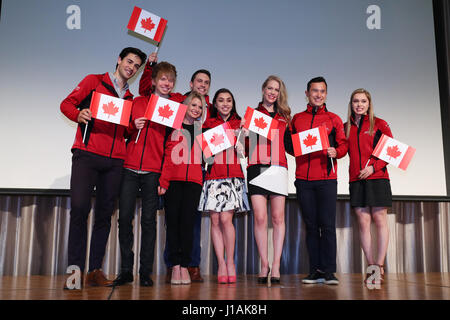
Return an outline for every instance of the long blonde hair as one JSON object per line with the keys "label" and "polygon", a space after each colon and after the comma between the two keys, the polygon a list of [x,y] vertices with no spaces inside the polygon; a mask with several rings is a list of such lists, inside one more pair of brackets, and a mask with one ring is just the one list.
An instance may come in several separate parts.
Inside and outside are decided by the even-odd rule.
{"label": "long blonde hair", "polygon": [[357,89],[352,92],[348,106],[348,113],[346,131],[346,137],[348,138],[350,133],[351,123],[353,113],[352,106],[352,102],[354,95],[360,93],[365,94],[369,102],[369,105],[367,113],[369,118],[369,135],[373,135],[374,126],[375,118],[373,109],[373,105],[371,95],[367,90],[363,88],[358,88],[360,89]]}
{"label": "long blonde hair", "polygon": [[285,118],[288,123],[290,123],[291,119],[291,110],[288,104],[287,90],[285,85],[283,81],[279,77],[274,75],[270,75],[264,82],[262,86],[262,90],[264,90],[268,83],[268,82],[273,80],[279,83],[280,89],[278,97],[276,103],[277,108],[277,112],[284,118]]}

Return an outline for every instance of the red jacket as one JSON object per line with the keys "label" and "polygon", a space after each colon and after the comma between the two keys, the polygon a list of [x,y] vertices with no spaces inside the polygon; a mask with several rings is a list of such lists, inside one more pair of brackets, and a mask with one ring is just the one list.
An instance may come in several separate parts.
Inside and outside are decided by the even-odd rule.
{"label": "red jacket", "polygon": [[[348,140],[348,153],[350,158],[349,173],[350,182],[359,181],[358,176],[361,170],[365,168],[366,164],[374,167],[374,173],[365,179],[389,179],[387,168],[386,169],[387,163],[384,161],[372,156],[371,155],[379,140],[383,134],[393,138],[391,131],[387,122],[379,118],[374,117],[374,122],[373,135],[369,135],[369,129],[370,125],[368,116],[361,116],[360,125],[358,128],[352,116],[350,132]],[[347,123],[345,125],[346,128]]]}
{"label": "red jacket", "polygon": [[[156,172],[161,174],[164,151],[164,147],[165,143],[173,129],[169,127],[151,121],[147,121],[145,125],[141,130],[137,144],[135,143],[139,130],[136,129],[134,122],[135,119],[143,117],[147,107],[149,97],[141,96],[134,99],[129,129],[130,137],[127,144],[127,155],[125,160],[124,167],[136,170]],[[176,93],[174,96],[170,95],[168,99],[178,102],[182,102],[182,96]]]}
{"label": "red jacket", "polygon": [[[193,182],[202,185],[203,183],[202,166],[202,151],[200,146],[190,132],[184,128],[180,130],[174,130],[169,137],[166,143],[164,155],[164,162],[162,172],[159,181],[161,187],[168,189],[171,181],[180,181]],[[201,128],[197,127],[198,134],[201,134]]]}
{"label": "red jacket", "polygon": [[[285,132],[288,127],[287,120],[276,112],[274,119],[278,120],[278,130],[272,136],[272,140],[269,140],[262,136],[258,135],[256,137],[256,143],[247,137],[246,140],[246,150],[248,157],[248,167],[258,164],[263,164],[278,165],[287,168],[287,160],[285,152],[284,138]],[[269,112],[260,103],[256,109],[258,111],[270,116]],[[271,148],[277,148],[274,150]]]}
{"label": "red jacket", "polygon": [[[347,152],[347,143],[343,127],[343,123],[339,116],[333,113],[328,111],[325,105],[321,107],[314,113],[313,107],[308,105],[306,110],[294,116],[292,122],[292,134],[307,130],[324,125],[327,130],[330,146],[335,148],[337,152],[337,159],[341,158],[345,156]],[[324,180],[337,179],[337,161],[333,158],[334,166],[334,171],[333,173],[330,159],[327,155],[327,151],[324,150],[296,157],[296,178],[299,179],[312,181],[315,180]]]}
{"label": "red jacket", "polygon": [[[205,178],[205,180],[209,180],[231,178],[236,177],[240,178],[244,178],[244,176],[237,153],[234,147],[233,147],[219,153],[214,156],[214,163],[209,165]],[[218,114],[216,118],[211,118],[207,119],[203,125],[203,129],[210,129],[225,123],[222,117]],[[239,129],[241,120],[235,115],[231,116],[227,122],[229,123],[232,129]],[[235,140],[233,144],[235,144]]]}
{"label": "red jacket", "polygon": [[[142,96],[150,96],[152,89],[152,67],[149,62],[148,59],[139,83],[139,94]],[[205,95],[205,100],[208,106],[206,119],[210,117],[210,112],[211,104],[209,100],[209,95]],[[181,102],[185,100],[189,94],[191,92],[187,92],[185,95],[181,95],[183,96],[183,100]]]}
{"label": "red jacket", "polygon": [[[83,138],[84,130],[86,125],[82,124],[78,124],[75,141],[71,149],[80,149],[104,156],[114,158],[125,159],[126,155],[126,149],[124,137],[126,127],[97,119],[92,119],[88,124],[85,141],[83,144]],[[81,110],[90,107],[91,98],[94,91],[116,97],[118,97],[108,73],[96,75],[92,74],[85,77],[78,85],[61,103],[60,108],[63,114],[71,120],[78,123],[77,118]],[[133,96],[129,90],[125,93],[124,100],[132,100]]]}

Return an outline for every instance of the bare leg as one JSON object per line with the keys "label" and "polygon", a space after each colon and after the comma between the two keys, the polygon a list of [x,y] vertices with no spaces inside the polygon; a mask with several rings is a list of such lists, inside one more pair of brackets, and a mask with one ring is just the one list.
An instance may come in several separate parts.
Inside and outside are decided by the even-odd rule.
{"label": "bare leg", "polygon": [[[380,265],[384,265],[384,263],[387,251],[389,239],[389,231],[387,219],[387,208],[381,207],[372,207],[372,217],[375,223],[377,231],[377,237],[378,251],[377,255],[376,264]],[[381,273],[384,274],[384,270],[382,268]]]}
{"label": "bare leg", "polygon": [[280,277],[280,266],[284,240],[285,236],[285,196],[271,196],[270,200],[271,202],[271,213],[273,228],[273,241],[274,253],[272,265],[272,270],[271,275],[274,277]]}
{"label": "bare leg", "polygon": [[218,262],[218,276],[227,276],[226,264],[224,258],[224,241],[222,231],[220,225],[220,213],[210,211],[211,223],[211,235],[216,255]]}
{"label": "bare leg", "polygon": [[363,208],[359,207],[355,209],[358,220],[359,226],[359,230],[361,245],[366,258],[369,265],[374,263],[372,250],[371,237],[370,227],[371,223],[371,217],[370,212],[368,207]]}
{"label": "bare leg", "polygon": [[268,252],[267,225],[267,200],[265,196],[261,195],[252,195],[251,200],[254,213],[254,228],[255,238],[259,253],[261,261],[261,269],[259,275],[261,277],[266,277],[269,271]]}
{"label": "bare leg", "polygon": [[235,230],[232,219],[233,219],[233,211],[229,211],[220,213],[220,220],[222,228],[223,242],[225,247],[226,255],[226,264],[227,272],[228,276],[235,276],[236,274],[235,266],[234,261],[235,237]]}

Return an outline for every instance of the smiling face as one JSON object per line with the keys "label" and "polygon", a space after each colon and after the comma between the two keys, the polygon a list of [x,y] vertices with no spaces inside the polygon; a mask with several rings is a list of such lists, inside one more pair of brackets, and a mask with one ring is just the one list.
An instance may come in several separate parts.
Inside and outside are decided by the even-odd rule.
{"label": "smiling face", "polygon": [[263,89],[262,94],[263,92],[263,103],[267,105],[272,105],[277,101],[280,91],[280,84],[276,81],[271,79]]}
{"label": "smiling face", "polygon": [[160,96],[166,96],[171,92],[173,88],[175,83],[175,79],[172,75],[164,73],[160,75],[159,75],[154,79],[152,79],[152,83],[155,88],[155,94],[159,95]]}
{"label": "smiling face", "polygon": [[193,123],[197,118],[201,117],[203,108],[202,105],[202,101],[198,98],[194,97],[187,106],[186,115],[185,113],[185,118],[189,123]]}
{"label": "smiling face", "polygon": [[215,105],[219,113],[223,119],[227,119],[229,116],[233,108],[233,99],[230,93],[226,92],[221,92],[217,97]]}
{"label": "smiling face", "polygon": [[190,86],[191,90],[198,93],[203,96],[207,95],[210,87],[210,79],[208,75],[204,73],[199,73],[195,76],[194,80],[190,82]]}
{"label": "smiling face", "polygon": [[315,107],[319,107],[323,106],[326,100],[327,94],[327,87],[325,83],[323,82],[313,82],[310,87],[309,90],[305,91],[305,93],[308,99],[309,103],[310,106]]}
{"label": "smiling face", "polygon": [[142,62],[140,57],[138,55],[131,53],[130,53],[122,59],[119,56],[117,63],[117,67],[116,72],[119,77],[126,82],[127,81],[134,76],[140,67]]}
{"label": "smiling face", "polygon": [[351,103],[352,107],[352,111],[357,115],[367,115],[368,110],[370,101],[365,93],[355,93],[353,97]]}

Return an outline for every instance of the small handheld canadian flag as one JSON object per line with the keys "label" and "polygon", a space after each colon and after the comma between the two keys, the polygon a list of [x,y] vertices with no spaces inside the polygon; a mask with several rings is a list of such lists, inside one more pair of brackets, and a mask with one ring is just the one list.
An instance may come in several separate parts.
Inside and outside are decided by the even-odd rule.
{"label": "small handheld canadian flag", "polygon": [[160,97],[157,95],[151,95],[147,107],[144,117],[154,122],[177,129],[180,129],[187,109],[187,106],[183,104],[167,99]]}
{"label": "small handheld canadian flag", "polygon": [[380,139],[375,148],[372,155],[397,167],[401,169],[406,170],[416,150],[416,149],[394,139],[384,134],[383,134]]}
{"label": "small handheld canadian flag", "polygon": [[167,22],[168,21],[154,14],[135,6],[129,21],[127,28],[130,30],[140,34],[157,42],[161,41]]}
{"label": "small handheld canadian flag", "polygon": [[234,130],[230,126],[228,122],[227,122],[206,131],[202,134],[197,136],[196,138],[199,144],[202,148],[204,154],[206,158],[208,158],[216,154],[233,146],[234,144]]}
{"label": "small handheld canadian flag", "polygon": [[272,129],[276,129],[278,126],[278,121],[267,115],[248,106],[245,115],[244,114],[245,123],[243,127],[251,131],[263,136],[268,139],[271,140]]}
{"label": "small handheld canadian flag", "polygon": [[292,135],[292,139],[294,150],[295,156],[299,156],[322,150],[329,148],[329,142],[326,127],[321,126],[315,128],[303,131]]}
{"label": "small handheld canadian flag", "polygon": [[[130,116],[133,102],[118,98],[108,95],[99,93],[94,91],[91,100],[90,109],[92,113],[92,117],[101,120],[125,126],[129,125]],[[85,137],[87,127],[86,125],[85,132],[83,138],[83,142]]]}

